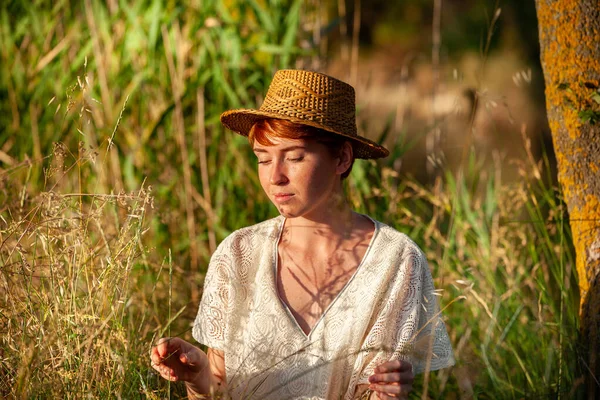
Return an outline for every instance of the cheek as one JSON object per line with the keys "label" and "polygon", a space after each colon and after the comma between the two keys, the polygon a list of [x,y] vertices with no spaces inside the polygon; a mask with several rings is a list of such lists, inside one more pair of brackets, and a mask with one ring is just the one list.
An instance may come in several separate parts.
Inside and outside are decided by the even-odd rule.
{"label": "cheek", "polygon": [[321,163],[323,164],[316,165],[308,171],[303,171],[302,179],[306,183],[307,189],[310,193],[318,194],[323,192],[330,188],[335,178],[335,174],[334,171],[329,164]]}
{"label": "cheek", "polygon": [[258,167],[258,177],[261,185],[264,191],[267,192],[267,190],[269,182],[269,177],[268,173],[267,168],[264,168]]}

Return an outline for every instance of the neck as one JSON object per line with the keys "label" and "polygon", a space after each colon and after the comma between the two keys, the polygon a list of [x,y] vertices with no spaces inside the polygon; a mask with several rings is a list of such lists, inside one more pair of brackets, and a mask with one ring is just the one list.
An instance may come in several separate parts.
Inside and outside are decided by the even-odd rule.
{"label": "neck", "polygon": [[321,210],[301,217],[287,219],[285,225],[285,229],[287,233],[293,235],[295,244],[304,247],[309,248],[315,246],[321,247],[324,246],[335,245],[341,241],[349,237],[355,224],[356,217],[346,200],[344,196],[340,196],[337,201],[333,201],[325,210]]}

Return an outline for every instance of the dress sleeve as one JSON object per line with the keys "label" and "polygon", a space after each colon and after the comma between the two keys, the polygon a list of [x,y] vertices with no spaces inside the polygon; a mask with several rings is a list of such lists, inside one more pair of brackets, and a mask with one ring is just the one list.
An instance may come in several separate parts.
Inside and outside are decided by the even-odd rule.
{"label": "dress sleeve", "polygon": [[198,311],[193,327],[192,332],[193,337],[199,342],[211,348],[224,351],[226,342],[228,321],[232,310],[234,291],[231,275],[231,266],[232,264],[231,255],[228,249],[228,241],[227,239],[218,246],[212,256],[207,271],[204,283],[203,292]]}
{"label": "dress sleeve", "polygon": [[368,384],[368,378],[377,366],[385,362],[396,359],[411,361],[415,374],[447,367],[454,364],[452,349],[445,325],[440,314],[431,274],[426,260],[420,249],[416,246],[406,251],[399,261],[399,269],[389,282],[386,293],[382,295],[379,305],[372,318],[373,323],[366,336],[355,366],[355,371],[360,371],[357,384]]}
{"label": "dress sleeve", "polygon": [[433,281],[429,267],[424,256],[421,253],[419,259],[420,265],[422,286],[417,306],[418,321],[418,327],[417,331],[413,333],[414,340],[411,357],[413,365],[413,370],[414,374],[437,370],[451,366],[455,364],[452,348],[445,324],[443,320],[437,298],[435,295]]}

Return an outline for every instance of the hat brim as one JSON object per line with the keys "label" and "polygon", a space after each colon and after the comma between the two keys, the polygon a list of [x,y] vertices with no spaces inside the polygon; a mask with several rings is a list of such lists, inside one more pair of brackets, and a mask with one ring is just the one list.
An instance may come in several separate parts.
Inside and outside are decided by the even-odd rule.
{"label": "hat brim", "polygon": [[316,121],[311,121],[307,120],[265,111],[250,109],[237,109],[227,111],[221,114],[220,119],[221,123],[227,128],[243,136],[247,136],[255,122],[266,119],[275,119],[286,120],[295,123],[310,126],[321,129],[346,138],[352,141],[354,154],[355,158],[366,159],[374,159],[387,157],[390,153],[386,148],[366,138],[359,136],[348,135],[324,126]]}

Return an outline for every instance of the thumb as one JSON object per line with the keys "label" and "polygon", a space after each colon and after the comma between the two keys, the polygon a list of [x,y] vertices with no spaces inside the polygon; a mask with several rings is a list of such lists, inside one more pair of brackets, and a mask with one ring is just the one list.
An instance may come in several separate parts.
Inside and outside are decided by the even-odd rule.
{"label": "thumb", "polygon": [[167,355],[167,349],[169,338],[160,338],[157,343],[156,346],[159,356],[163,358]]}
{"label": "thumb", "polygon": [[199,360],[198,356],[195,352],[191,351],[187,351],[189,352],[182,353],[179,358],[182,363],[188,365],[193,366],[198,364],[200,360]]}

